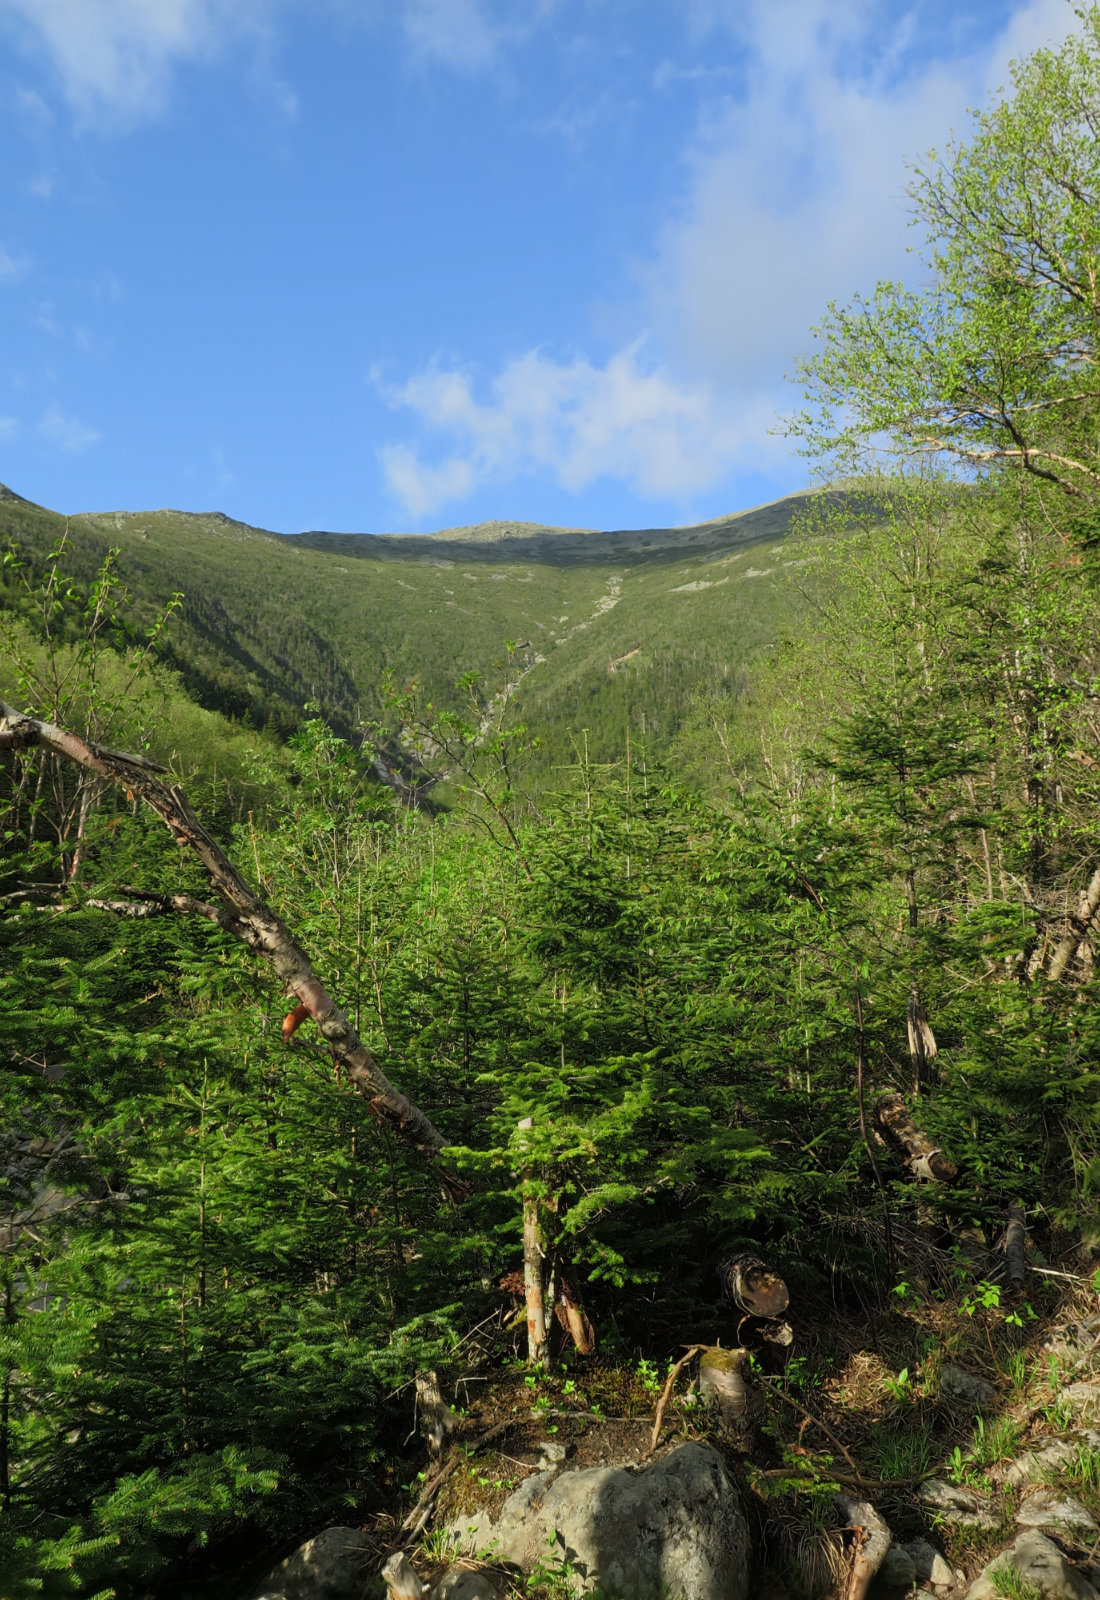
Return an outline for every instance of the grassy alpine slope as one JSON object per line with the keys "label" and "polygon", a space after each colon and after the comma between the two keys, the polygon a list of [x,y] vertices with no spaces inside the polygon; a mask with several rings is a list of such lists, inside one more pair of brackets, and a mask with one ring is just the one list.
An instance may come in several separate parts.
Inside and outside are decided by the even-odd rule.
{"label": "grassy alpine slope", "polygon": [[[0,487],[0,543],[14,544],[35,568],[67,529],[69,568],[88,580],[110,547],[120,548],[120,572],[133,593],[138,616],[149,617],[176,591],[185,597],[162,652],[199,704],[287,731],[298,723],[304,702],[317,702],[332,725],[347,734],[379,713],[382,672],[392,668],[399,685],[416,679],[427,696],[446,701],[460,672],[475,671],[494,685],[508,640],[524,645],[524,714],[539,730],[549,760],[570,759],[569,735],[587,728],[593,757],[619,756],[627,727],[644,728],[658,749],[668,747],[696,690],[737,683],[744,668],[797,622],[805,604],[788,580],[795,561],[781,546],[805,501],[799,496],[692,528],[605,533],[502,522],[426,535],[273,534],[224,517],[167,511],[60,516]],[[11,585],[0,604],[19,603]]]}

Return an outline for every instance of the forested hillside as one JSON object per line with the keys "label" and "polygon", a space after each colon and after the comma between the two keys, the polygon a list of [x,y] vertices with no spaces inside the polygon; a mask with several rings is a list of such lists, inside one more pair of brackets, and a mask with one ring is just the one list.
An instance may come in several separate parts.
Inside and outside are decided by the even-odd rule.
{"label": "forested hillside", "polygon": [[[430,698],[457,711],[466,698],[455,691],[460,674],[476,672],[490,698],[520,672],[526,718],[541,729],[540,769],[571,758],[570,732],[587,727],[594,755],[607,759],[622,754],[627,728],[647,733],[663,751],[679,727],[696,690],[732,687],[803,611],[807,553],[787,554],[781,546],[803,504],[799,496],[695,528],[609,533],[502,524],[422,536],[307,534],[286,538],[224,518],[167,512],[61,517],[0,488],[0,536],[40,575],[56,539],[66,537],[66,567],[87,582],[111,548],[144,624],[174,592],[181,592],[180,611],[158,642],[158,657],[178,671],[189,694],[207,708],[286,736],[301,724],[303,703],[315,702],[334,729],[355,742],[384,715],[383,673],[390,670],[402,688],[415,680]],[[21,587],[8,583],[5,603],[19,608]]]}
{"label": "forested hillside", "polygon": [[[735,1343],[742,1320],[723,1296],[722,1265],[748,1252],[784,1277],[794,1342],[756,1352],[778,1398],[739,1465],[781,1565],[817,1529],[841,1481],[914,1515],[916,1486],[944,1459],[969,1483],[1022,1437],[932,1404],[946,1356],[981,1369],[1005,1408],[1020,1397],[1020,1353],[1068,1279],[1095,1300],[1081,1242],[1095,1237],[1100,1148],[1095,920],[1100,904],[1100,472],[1094,375],[1100,314],[1100,10],[1089,9],[1082,39],[1024,62],[1009,93],[913,182],[913,204],[927,234],[927,286],[830,309],[803,374],[807,408],[790,426],[845,494],[806,497],[782,543],[684,554],[562,562],[360,556],[323,589],[342,546],[286,543],[239,526],[121,518],[109,533],[124,553],[101,562],[106,519],[76,520],[50,556],[59,521],[13,500],[3,633],[0,1209],[0,1566],[8,1594],[243,1594],[272,1558],[328,1522],[350,1522],[395,1547],[427,1459],[409,1436],[415,1372],[494,1383],[543,1420],[566,1400],[636,1419],[687,1343]],[[446,806],[418,809],[377,779],[370,724],[386,750],[450,775]],[[573,1331],[552,1352],[514,1316],[523,1294]],[[493,694],[538,627],[542,665],[511,695]],[[470,710],[439,687],[466,669],[487,674]],[[959,1539],[953,1558],[979,1565],[997,1528]],[[814,581],[781,588],[748,575],[785,562]]]}

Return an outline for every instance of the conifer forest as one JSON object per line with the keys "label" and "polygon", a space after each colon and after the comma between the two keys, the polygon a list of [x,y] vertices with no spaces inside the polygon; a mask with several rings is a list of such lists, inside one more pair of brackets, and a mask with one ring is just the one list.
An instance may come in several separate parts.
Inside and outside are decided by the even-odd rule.
{"label": "conifer forest", "polygon": [[[474,640],[443,686],[381,664],[371,700],[337,718],[305,680],[274,721],[214,692],[182,594],[152,593],[123,547],[88,554],[75,529],[22,521],[0,500],[5,543],[0,661],[0,1595],[234,1596],[307,1536],[332,1523],[364,1527],[385,1551],[435,1470],[413,1420],[416,1374],[435,1372],[448,1403],[486,1429],[520,1405],[570,1439],[581,1414],[652,1424],[661,1388],[688,1345],[737,1345],[735,1263],[756,1260],[787,1285],[787,1332],[755,1353],[768,1411],[739,1467],[753,1496],[801,1538],[846,1473],[899,1501],[940,1462],[980,1451],[973,1429],[926,1404],[938,1361],[973,1358],[1000,1393],[1068,1288],[1095,1301],[1090,1250],[1100,1247],[1100,386],[1100,7],[1066,45],[1030,55],[962,137],[912,168],[908,193],[924,249],[920,274],[822,312],[784,424],[831,492],[805,495],[783,539],[774,646],[700,682],[664,716],[660,677],[603,676],[614,712],[561,710],[548,738],[522,645]],[[674,1388],[663,1426],[703,1429]],[[837,1399],[856,1358],[875,1379]]]}

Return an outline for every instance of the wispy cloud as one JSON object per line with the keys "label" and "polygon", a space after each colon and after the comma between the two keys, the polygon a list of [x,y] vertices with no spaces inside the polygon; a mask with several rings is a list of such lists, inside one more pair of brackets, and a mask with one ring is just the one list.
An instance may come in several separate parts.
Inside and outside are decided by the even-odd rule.
{"label": "wispy cloud", "polygon": [[[367,0],[163,0],[0,0],[0,22],[14,24],[27,44],[45,54],[56,73],[65,97],[85,122],[100,121],[126,125],[159,112],[168,99],[173,73],[181,64],[215,56],[232,42],[247,38],[254,47],[249,73],[252,82],[285,120],[297,118],[299,97],[274,66],[278,16],[296,11],[315,21],[329,9],[369,21],[376,12]],[[414,59],[466,73],[499,67],[507,46],[526,37],[543,16],[554,9],[557,0],[394,0],[407,45]],[[24,117],[46,121],[52,115],[44,98],[35,90],[18,91]]]}
{"label": "wispy cloud", "polygon": [[528,39],[539,25],[562,8],[562,0],[394,0],[400,5],[405,40],[415,58],[462,73],[499,72],[505,65],[508,51]]}
{"label": "wispy cloud", "polygon": [[13,437],[18,431],[19,427],[19,423],[18,419],[12,416],[0,416],[0,439]]}
{"label": "wispy cloud", "polygon": [[79,451],[97,442],[101,436],[97,430],[62,412],[55,404],[51,404],[44,412],[38,424],[39,433],[50,443],[67,452]]}
{"label": "wispy cloud", "polygon": [[1008,60],[1070,30],[1077,22],[1067,0],[1034,0],[1006,18],[1000,34],[955,42],[955,52],[936,53],[945,41],[916,37],[913,12],[892,12],[871,0],[695,0],[697,29],[729,28],[749,61],[744,93],[707,103],[687,156],[682,201],[662,231],[651,261],[640,269],[643,316],[672,365],[724,385],[769,391],[783,404],[780,375],[808,342],[808,331],[831,298],[847,299],[879,278],[913,271],[904,164],[968,125],[967,110],[1005,80]]}
{"label": "wispy cloud", "polygon": [[174,66],[215,52],[224,42],[261,24],[275,0],[0,0],[0,16],[23,23],[27,38],[46,51],[58,75],[66,98],[85,117],[131,120],[159,109],[163,105]]}
{"label": "wispy cloud", "polygon": [[564,364],[533,350],[508,362],[487,387],[487,397],[479,400],[469,373],[437,365],[384,392],[392,409],[409,409],[443,447],[429,460],[408,444],[392,444],[379,452],[388,488],[413,517],[425,516],[489,483],[502,483],[528,473],[547,474],[568,491],[580,491],[602,476],[618,479],[640,493],[663,499],[688,496],[717,482],[759,432],[760,418],[748,418],[738,408],[720,405],[708,384],[678,382],[662,369],[643,360],[639,341],[616,353],[601,367],[581,358]]}
{"label": "wispy cloud", "polygon": [[689,84],[702,85],[733,77],[734,73],[730,66],[721,64],[712,66],[694,65],[687,67],[678,65],[669,59],[664,59],[655,69],[652,80],[653,86],[657,91],[663,91],[676,84]]}
{"label": "wispy cloud", "polygon": [[480,70],[494,63],[501,45],[504,31],[492,18],[483,0],[406,0],[403,21],[406,40],[418,56],[464,71]]}
{"label": "wispy cloud", "polygon": [[[553,360],[536,350],[516,357],[479,389],[463,367],[435,365],[385,393],[392,408],[412,413],[419,425],[417,442],[396,440],[379,453],[388,488],[412,516],[424,517],[488,484],[541,472],[573,492],[606,475],[656,499],[684,499],[717,484],[738,468],[793,473],[787,449],[770,431],[793,398],[783,379],[831,297],[845,299],[882,277],[912,270],[905,163],[968,122],[967,110],[1005,80],[1008,60],[1067,33],[1076,21],[1066,0],[1033,0],[1014,9],[996,36],[918,37],[919,13],[886,11],[877,0],[695,0],[689,15],[697,60],[717,29],[737,38],[699,66],[662,63],[654,73],[654,90],[693,85],[700,105],[698,125],[685,154],[680,201],[657,236],[649,259],[636,265],[635,288],[604,321],[619,328],[620,349],[605,363]],[[416,0],[423,25],[443,15],[487,14],[471,0]],[[473,27],[477,51],[489,51],[488,37]],[[639,326],[650,330],[644,348],[634,336]]]}
{"label": "wispy cloud", "polygon": [[21,275],[27,268],[28,262],[25,257],[14,257],[0,245],[0,283],[12,280]]}

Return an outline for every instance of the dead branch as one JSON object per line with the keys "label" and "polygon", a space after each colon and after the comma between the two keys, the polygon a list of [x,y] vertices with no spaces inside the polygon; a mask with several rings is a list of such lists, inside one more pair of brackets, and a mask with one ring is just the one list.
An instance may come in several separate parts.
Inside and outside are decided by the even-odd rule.
{"label": "dead branch", "polygon": [[707,1344],[696,1344],[688,1347],[685,1354],[675,1364],[669,1374],[658,1402],[650,1443],[645,1456],[652,1455],[656,1448],[665,1410],[672,1393],[677,1378],[685,1365],[697,1354],[709,1348]]}
{"label": "dead branch", "polygon": [[863,1600],[892,1544],[892,1535],[884,1520],[869,1503],[852,1500],[846,1495],[839,1494],[834,1497],[834,1502],[846,1525],[855,1532],[856,1540],[844,1600]]}
{"label": "dead branch", "polygon": [[[207,915],[214,909],[213,919],[265,960],[289,993],[297,994],[350,1081],[370,1097],[373,1113],[405,1143],[434,1163],[445,1142],[426,1114],[389,1081],[343,1011],[335,1003],[316,974],[308,956],[281,919],[259,897],[195,815],[179,786],[161,781],[156,765],[144,758],[106,749],[48,722],[28,716],[0,700],[0,750],[18,750],[38,746],[104,778],[144,801],[164,822],[178,844],[196,852],[224,909],[206,908],[202,901],[176,907],[173,896],[160,897],[165,908]],[[452,1195],[464,1193],[464,1186],[447,1173],[439,1173]]]}
{"label": "dead branch", "polygon": [[784,1391],[773,1381],[758,1373],[757,1380],[787,1404],[799,1412],[808,1422],[819,1430],[841,1453],[859,1482],[864,1482],[863,1477],[857,1464],[849,1451],[826,1424]]}
{"label": "dead branch", "polygon": [[497,1437],[512,1425],[512,1420],[508,1419],[496,1424],[478,1436],[466,1446],[455,1450],[450,1460],[428,1479],[416,1504],[401,1524],[402,1533],[410,1533],[418,1526],[422,1513],[430,1503],[441,1486],[453,1473],[460,1464],[468,1459],[470,1454]]}

